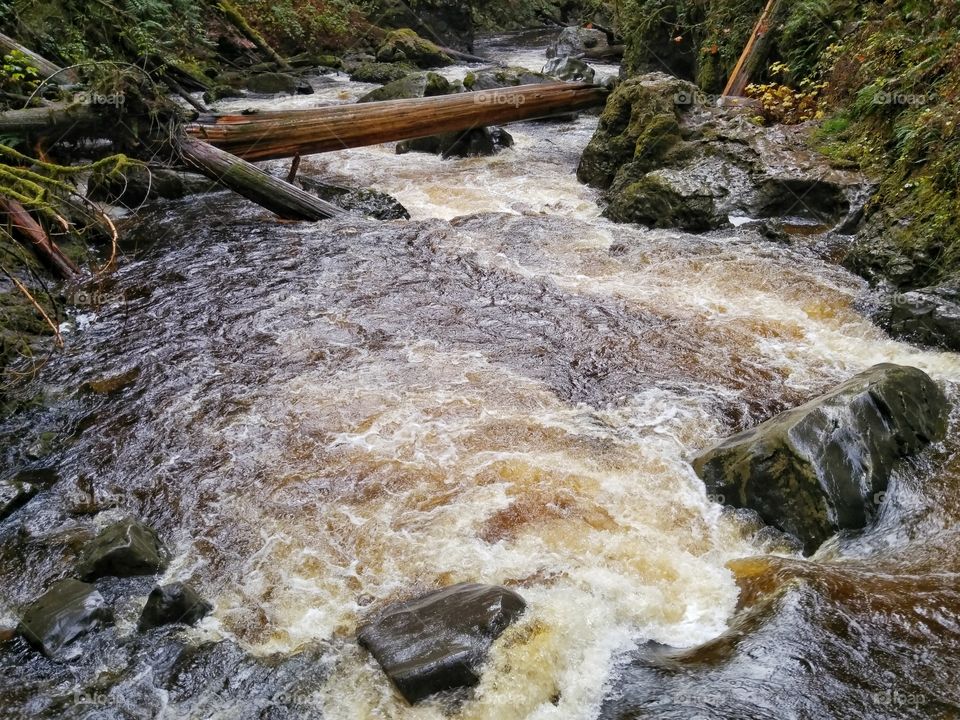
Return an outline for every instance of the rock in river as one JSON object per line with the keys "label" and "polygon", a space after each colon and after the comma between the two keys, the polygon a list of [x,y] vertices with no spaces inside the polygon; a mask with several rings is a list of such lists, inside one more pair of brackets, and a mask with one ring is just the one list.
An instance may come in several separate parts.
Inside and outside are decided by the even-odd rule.
{"label": "rock in river", "polygon": [[756,510],[764,521],[798,537],[810,553],[836,531],[863,529],[874,515],[876,494],[884,492],[895,462],[946,436],[948,404],[942,390],[928,375],[916,368],[885,364],[873,367],[826,394],[726,440],[696,458],[692,465],[711,493],[722,496],[726,504]]}
{"label": "rock in river", "polygon": [[207,615],[213,610],[213,606],[199,595],[192,587],[181,582],[177,582],[156,587],[151,591],[137,626],[142,631],[168,624],[180,623],[193,625]]}
{"label": "rock in river", "polygon": [[479,681],[480,669],[494,640],[525,611],[526,603],[519,595],[504,587],[473,584],[459,584],[401,603],[389,606],[358,630],[358,639],[361,645],[369,650],[404,697],[412,704],[439,691],[475,685]]}
{"label": "rock in river", "polygon": [[116,522],[105,529],[85,548],[77,569],[79,576],[86,581],[108,576],[126,577],[152,574],[160,572],[166,568],[168,561],[167,552],[152,529],[137,521],[129,518]]}
{"label": "rock in river", "polygon": [[20,626],[20,632],[28,641],[49,656],[54,656],[65,646],[80,636],[112,620],[112,614],[101,595],[94,586],[72,579],[65,579],[56,583],[44,594],[30,605],[24,612]]}

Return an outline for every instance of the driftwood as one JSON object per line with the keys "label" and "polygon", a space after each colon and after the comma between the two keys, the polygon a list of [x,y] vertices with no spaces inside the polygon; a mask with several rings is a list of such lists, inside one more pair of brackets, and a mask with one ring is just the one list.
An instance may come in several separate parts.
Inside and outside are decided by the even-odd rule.
{"label": "driftwood", "polygon": [[72,279],[80,273],[78,266],[68,257],[59,248],[48,236],[40,224],[34,219],[20,202],[0,195],[0,213],[5,214],[7,221],[15,233],[28,240],[36,255],[63,279]]}
{"label": "driftwood", "polygon": [[214,181],[275,213],[281,218],[293,220],[317,220],[343,215],[345,211],[291,184],[270,175],[261,169],[205,142],[192,138],[183,138],[178,141],[178,149],[185,163]]}
{"label": "driftwood", "polygon": [[777,27],[789,5],[785,0],[769,0],[760,16],[752,34],[723,92],[723,96],[742,96],[754,76],[761,71],[774,44],[775,34],[772,30]]}
{"label": "driftwood", "polygon": [[595,85],[565,83],[552,83],[435,97],[346,105],[307,110],[204,117],[186,127],[187,134],[247,160],[277,159],[429,136],[558,115],[604,104],[609,92]]}
{"label": "driftwood", "polygon": [[51,82],[62,84],[73,84],[78,82],[78,76],[72,68],[63,68],[30,50],[8,36],[0,33],[0,55],[4,55],[16,50],[29,58],[31,65],[37,69],[43,79],[50,78]]}

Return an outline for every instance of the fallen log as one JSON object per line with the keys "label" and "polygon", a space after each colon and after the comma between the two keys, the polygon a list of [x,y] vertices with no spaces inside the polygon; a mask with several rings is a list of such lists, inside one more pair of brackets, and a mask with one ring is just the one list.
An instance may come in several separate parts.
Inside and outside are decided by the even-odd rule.
{"label": "fallen log", "polygon": [[79,267],[68,257],[61,250],[49,237],[41,225],[34,219],[20,202],[0,195],[0,213],[4,214],[9,225],[15,233],[28,240],[36,255],[63,279],[72,279],[80,273]]}
{"label": "fallen log", "polygon": [[69,132],[78,131],[81,135],[100,126],[101,130],[106,131],[110,128],[97,114],[92,105],[81,103],[59,103],[50,106],[0,112],[0,135],[17,134],[32,134],[56,132]]}
{"label": "fallen log", "polygon": [[289,70],[290,66],[263,37],[260,33],[249,24],[244,16],[230,0],[220,0],[218,6],[225,18],[248,40],[252,43],[268,58],[275,63],[282,69]]}
{"label": "fallen log", "polygon": [[784,0],[769,0],[760,16],[752,34],[733,71],[723,92],[723,96],[742,96],[753,78],[763,67],[775,42],[775,35],[772,30],[779,25],[790,5]]}
{"label": "fallen log", "polygon": [[51,82],[59,84],[75,84],[79,79],[74,69],[70,68],[63,68],[25,47],[9,36],[0,33],[0,56],[8,54],[14,50],[18,51],[28,58],[31,65],[37,69],[42,79],[49,78]]}
{"label": "fallen log", "polygon": [[204,116],[186,127],[187,134],[244,159],[254,161],[283,158],[424,137],[490,125],[499,125],[563,114],[604,104],[609,92],[604,88],[586,84],[550,83],[435,97],[356,104],[297,111],[259,113],[248,115]]}
{"label": "fallen log", "polygon": [[283,219],[313,221],[347,214],[344,210],[278,178],[272,176],[256,166],[207,143],[193,138],[185,137],[177,140],[177,148],[185,163],[214,181],[275,213]]}

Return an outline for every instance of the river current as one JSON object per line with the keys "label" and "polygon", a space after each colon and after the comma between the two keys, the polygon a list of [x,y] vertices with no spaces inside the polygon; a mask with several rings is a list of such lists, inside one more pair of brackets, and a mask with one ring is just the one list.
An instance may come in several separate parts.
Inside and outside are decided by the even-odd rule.
{"label": "river current", "polygon": [[[13,717],[275,717],[324,717],[330,720],[539,719],[586,720],[598,717],[953,717],[958,703],[960,466],[954,417],[950,439],[898,474],[878,526],[859,537],[832,541],[809,561],[765,543],[705,492],[688,460],[716,440],[800,403],[879,362],[921,367],[958,397],[960,357],[894,342],[862,315],[872,296],[861,280],[835,265],[809,237],[787,244],[767,241],[748,226],[699,236],[612,223],[601,217],[596,192],[578,183],[574,171],[598,119],[587,114],[572,122],[523,123],[509,128],[517,144],[493,158],[445,159],[381,146],[303,158],[300,173],[388,192],[405,204],[413,219],[387,222],[350,218],[311,224],[284,223],[225,192],[158,205],[131,229],[120,269],[65,326],[67,345],[38,374],[47,401],[6,421],[4,451],[10,467],[54,466],[60,480],[0,525],[3,621],[68,570],[82,542],[111,519],[132,513],[157,529],[175,554],[163,580],[189,580],[216,606],[213,614],[177,638],[192,645],[225,640],[266,665],[240,659],[228,677],[174,687],[153,677],[141,649],[74,658],[70,672],[9,643],[0,654]],[[354,638],[357,624],[373,607],[463,580],[508,585],[524,595],[531,609],[497,641],[479,688],[453,705],[443,698],[408,707]],[[691,648],[723,634],[740,604],[782,582],[796,585],[766,616],[747,653],[679,679],[636,669],[636,651],[648,642]],[[329,77],[317,79],[317,94],[276,102],[231,99],[217,109],[304,107],[352,100],[371,87]],[[263,677],[307,650],[318,673],[291,701]],[[501,37],[486,40],[480,49],[539,71],[544,47]],[[118,613],[116,637],[132,636],[146,587]],[[90,380],[123,378],[112,392],[91,392]],[[256,682],[275,694],[259,698]]]}

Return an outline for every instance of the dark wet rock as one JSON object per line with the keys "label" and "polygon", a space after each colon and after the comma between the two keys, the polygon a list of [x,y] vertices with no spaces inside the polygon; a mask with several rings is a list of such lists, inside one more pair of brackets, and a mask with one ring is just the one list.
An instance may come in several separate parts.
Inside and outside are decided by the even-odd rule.
{"label": "dark wet rock", "polygon": [[436,44],[419,36],[416,32],[408,28],[395,30],[388,34],[378,49],[376,55],[377,61],[383,63],[408,63],[420,68],[425,69],[447,66],[453,63],[452,59]]}
{"label": "dark wet rock", "polygon": [[765,522],[798,537],[810,553],[837,531],[863,529],[875,516],[878,495],[884,492],[896,463],[946,436],[948,404],[942,390],[926,373],[916,368],[885,364],[871,368],[826,394],[725,440],[696,458],[692,464],[712,495],[722,497],[725,504],[755,510]]}
{"label": "dark wet rock", "polygon": [[543,69],[543,73],[565,81],[581,81],[589,83],[593,83],[597,73],[586,63],[582,60],[569,57],[557,57],[549,62]]}
{"label": "dark wet rock", "polygon": [[72,579],[65,579],[56,583],[24,611],[19,629],[24,638],[48,656],[54,656],[64,647],[82,635],[112,620],[112,614],[101,595],[94,586]]}
{"label": "dark wet rock", "polygon": [[742,107],[717,107],[691,83],[657,72],[623,81],[609,99],[596,132],[584,152],[577,172],[580,181],[605,191],[606,214],[615,221],[699,231],[725,227],[731,214],[757,219],[788,216],[833,227],[848,224],[848,218],[859,210],[869,193],[870,184],[860,173],[832,168],[827,159],[811,151],[803,128],[755,126],[750,119],[751,109]]}
{"label": "dark wet rock", "polygon": [[106,576],[127,577],[160,573],[165,569],[169,560],[167,552],[152,529],[134,519],[124,519],[109,526],[90,542],[83,552],[77,567],[77,573],[83,580],[92,580]]}
{"label": "dark wet rock", "polygon": [[116,393],[128,387],[135,382],[140,375],[140,369],[137,365],[118,372],[99,376],[83,383],[80,390],[88,392],[107,395]]}
{"label": "dark wet rock", "polygon": [[415,73],[398,80],[392,82],[361,97],[357,102],[369,102],[440,96],[450,94],[456,91],[456,86],[437,73]]}
{"label": "dark wet rock", "polygon": [[24,505],[39,492],[40,487],[26,483],[14,478],[15,479],[0,479],[0,520],[4,519]]}
{"label": "dark wet rock", "polygon": [[180,623],[188,625],[194,624],[214,610],[212,604],[203,599],[192,587],[180,581],[163,586],[155,587],[149,595],[138,624],[139,630],[144,631],[163,625]]}
{"label": "dark wet rock", "polygon": [[463,132],[450,133],[398,143],[396,151],[399,155],[411,152],[421,152],[451,157],[491,156],[514,144],[513,138],[507,131],[496,127],[492,128],[482,127]]}
{"label": "dark wet rock", "polygon": [[147,167],[140,165],[130,165],[120,173],[97,172],[91,177],[88,183],[87,196],[93,200],[122,205],[131,208],[137,208],[148,200],[163,199],[177,199],[218,189],[218,186],[209,179],[199,174],[162,167]]}
{"label": "dark wet rock", "polygon": [[540,73],[517,67],[508,67],[506,68],[492,68],[469,72],[462,82],[465,89],[472,91],[502,89],[531,84],[556,83],[556,78]]}
{"label": "dark wet rock", "polygon": [[922,344],[960,351],[960,280],[955,280],[940,285],[891,295],[877,315],[878,322],[895,336]]}
{"label": "dark wet rock", "polygon": [[409,702],[414,703],[436,692],[474,685],[479,682],[481,667],[494,640],[525,611],[526,604],[519,595],[503,587],[474,584],[460,584],[405,602],[389,606],[358,629],[358,639],[361,645],[370,651],[400,692]]}
{"label": "dark wet rock", "polygon": [[291,95],[296,94],[313,94],[313,89],[307,82],[295,76],[283,73],[268,72],[253,75],[245,80],[245,88],[253,93],[266,95],[281,94]]}
{"label": "dark wet rock", "polygon": [[473,49],[474,29],[472,3],[461,0],[375,0],[375,10],[371,17],[376,17],[378,26],[389,28],[410,28],[424,38],[428,38],[447,47],[470,51]]}
{"label": "dark wet rock", "polygon": [[394,197],[386,193],[371,189],[346,187],[328,183],[310,177],[299,177],[298,182],[304,189],[316,194],[321,198],[337,205],[346,210],[382,220],[410,219],[409,211]]}
{"label": "dark wet rock", "polygon": [[391,63],[365,62],[356,66],[350,73],[351,81],[380,84],[384,85],[402,79],[415,72],[412,66],[402,63]]}
{"label": "dark wet rock", "polygon": [[203,97],[204,102],[208,104],[212,104],[224,99],[239,97],[243,95],[242,91],[228,84],[219,84],[212,87],[208,90],[204,92]]}
{"label": "dark wet rock", "polygon": [[567,27],[560,34],[558,40],[547,49],[547,58],[559,58],[584,54],[589,51],[598,53],[609,49],[609,42],[606,33],[597,29],[577,27]]}

